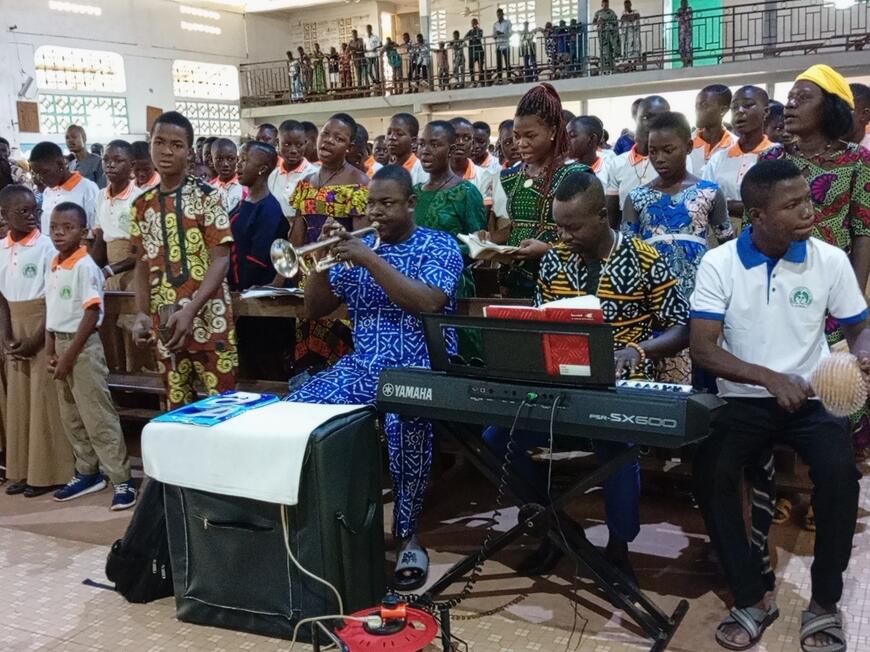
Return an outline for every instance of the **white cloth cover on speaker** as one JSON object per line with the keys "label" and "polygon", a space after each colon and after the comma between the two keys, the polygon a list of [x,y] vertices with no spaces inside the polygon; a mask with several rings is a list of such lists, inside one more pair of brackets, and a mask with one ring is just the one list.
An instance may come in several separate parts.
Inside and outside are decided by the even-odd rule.
{"label": "white cloth cover on speaker", "polygon": [[359,405],[327,405],[285,402],[281,401],[251,410],[211,427],[165,422],[150,422],[143,430],[141,441],[144,470],[147,475],[164,483],[192,489],[280,504],[295,505],[298,501],[299,486],[305,450],[311,433],[321,425],[332,418],[367,408]]}

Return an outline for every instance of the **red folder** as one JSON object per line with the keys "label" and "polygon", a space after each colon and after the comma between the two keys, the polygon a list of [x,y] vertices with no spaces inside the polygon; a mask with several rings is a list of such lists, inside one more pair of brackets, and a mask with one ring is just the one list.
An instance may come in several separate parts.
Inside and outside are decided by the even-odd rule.
{"label": "red folder", "polygon": [[[492,305],[484,307],[484,316],[489,318],[530,320],[556,322],[603,323],[603,315],[597,298],[590,296],[552,302],[539,307],[525,306]],[[542,343],[547,374],[554,376],[591,376],[588,336],[575,334],[551,334],[543,334]]]}

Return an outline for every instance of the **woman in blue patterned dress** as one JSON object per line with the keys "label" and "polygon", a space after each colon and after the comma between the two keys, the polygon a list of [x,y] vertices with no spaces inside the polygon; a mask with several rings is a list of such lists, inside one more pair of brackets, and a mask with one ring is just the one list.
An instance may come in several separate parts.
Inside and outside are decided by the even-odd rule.
{"label": "woman in blue patterned dress", "polygon": [[[694,290],[696,273],[702,257],[707,250],[708,229],[712,229],[719,243],[732,239],[734,235],[724,195],[716,183],[699,179],[686,171],[686,159],[692,148],[691,130],[685,116],[679,113],[666,112],[660,115],[650,124],[649,139],[649,159],[659,176],[648,184],[634,189],[625,200],[622,229],[626,235],[639,237],[656,248],[679,281],[682,293],[687,299]],[[692,371],[689,357],[687,351],[659,363],[658,380],[669,382],[692,384]]]}
{"label": "woman in blue patterned dress", "polygon": [[[414,195],[409,174],[401,166],[387,165],[376,173],[369,188],[367,220],[378,221],[381,244],[377,251],[371,249],[372,235],[362,239],[347,237],[334,250],[337,258],[354,266],[337,265],[326,272],[311,273],[305,288],[305,310],[314,317],[329,315],[345,302],[353,329],[355,350],[326,371],[317,374],[288,397],[289,401],[326,404],[374,404],[380,372],[386,367],[431,366],[422,327],[421,313],[454,312],[463,259],[453,235],[414,224]],[[393,523],[398,550],[394,582],[399,590],[415,590],[426,581],[429,557],[416,539],[416,522],[421,511],[432,460],[432,430],[430,422],[387,413],[384,423],[394,495]],[[456,352],[455,337],[448,344],[448,350]]]}
{"label": "woman in blue patterned dress", "polygon": [[649,141],[649,158],[659,176],[648,184],[634,189],[627,198],[623,210],[622,230],[628,235],[637,236],[654,246],[668,263],[679,280],[684,295],[687,299],[694,289],[695,277],[701,258],[708,248],[707,237],[711,228],[719,243],[732,239],[734,235],[724,195],[717,184],[697,178],[686,171],[686,156],[691,150],[691,131],[687,120],[682,114],[669,112],[661,115],[650,124]]}

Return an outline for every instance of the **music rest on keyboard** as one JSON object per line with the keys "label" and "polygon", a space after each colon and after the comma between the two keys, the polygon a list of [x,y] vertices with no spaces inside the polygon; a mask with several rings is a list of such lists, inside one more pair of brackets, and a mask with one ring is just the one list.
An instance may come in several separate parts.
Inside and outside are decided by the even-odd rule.
{"label": "music rest on keyboard", "polygon": [[549,432],[553,403],[557,406],[553,426],[554,434],[592,439],[631,442],[639,445],[678,448],[708,436],[713,412],[724,403],[713,394],[698,392],[686,386],[640,381],[621,382],[615,387],[595,389],[545,386],[462,377],[418,368],[392,368],[381,372],[378,391],[377,406],[380,411],[441,421],[510,427],[524,400],[516,426],[521,429]]}

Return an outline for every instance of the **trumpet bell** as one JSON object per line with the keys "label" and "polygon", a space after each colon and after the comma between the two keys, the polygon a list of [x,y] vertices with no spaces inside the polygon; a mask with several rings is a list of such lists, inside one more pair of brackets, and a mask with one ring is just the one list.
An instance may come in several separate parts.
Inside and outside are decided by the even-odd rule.
{"label": "trumpet bell", "polygon": [[299,273],[299,258],[293,245],[287,240],[281,239],[277,239],[272,244],[270,250],[270,257],[273,265],[277,273],[286,278],[293,278]]}

